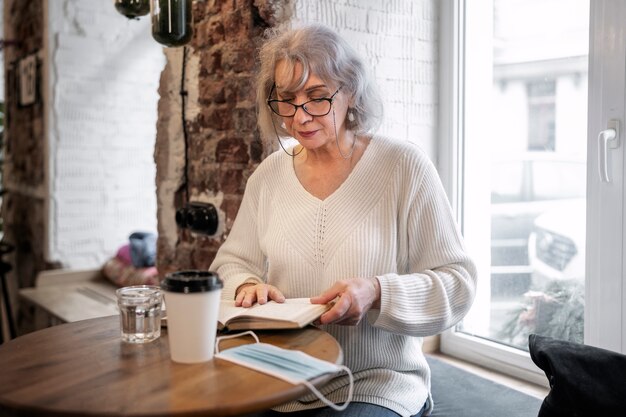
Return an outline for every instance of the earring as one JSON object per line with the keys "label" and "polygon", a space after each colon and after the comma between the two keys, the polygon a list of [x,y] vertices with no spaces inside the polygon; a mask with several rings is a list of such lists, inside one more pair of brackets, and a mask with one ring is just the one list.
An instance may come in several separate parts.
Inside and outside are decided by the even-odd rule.
{"label": "earring", "polygon": [[349,111],[347,117],[350,122],[354,122],[355,118],[355,117],[352,111]]}
{"label": "earring", "polygon": [[286,127],[285,123],[283,121],[280,126],[282,129],[285,129]]}

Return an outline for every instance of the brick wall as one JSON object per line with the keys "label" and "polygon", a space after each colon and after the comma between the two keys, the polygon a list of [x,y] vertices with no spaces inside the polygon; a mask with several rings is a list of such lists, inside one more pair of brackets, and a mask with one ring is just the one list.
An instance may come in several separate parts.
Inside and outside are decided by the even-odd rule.
{"label": "brick wall", "polygon": [[[36,53],[39,59],[38,98],[35,104],[23,108],[15,103],[15,88],[7,88],[10,125],[7,130],[7,149],[4,186],[13,193],[7,195],[4,219],[8,229],[17,226],[18,208],[38,217],[31,224],[39,224],[44,228],[28,235],[29,246],[48,261],[69,268],[92,268],[101,266],[135,230],[156,231],[156,195],[154,154],[159,76],[165,61],[161,46],[151,39],[149,16],[138,20],[128,20],[116,11],[112,3],[98,0],[70,0],[50,2],[45,16],[42,0],[30,2],[5,1],[5,36],[15,37],[29,44],[7,50],[7,85],[13,86],[16,78],[13,63],[20,54]],[[37,201],[12,204],[11,200],[25,197]],[[37,22],[25,21],[22,15],[37,16]],[[25,277],[24,286],[33,280]]]}
{"label": "brick wall", "polygon": [[[256,126],[253,78],[255,50],[264,29],[285,18],[287,2],[282,0],[266,1],[241,0],[227,1],[214,0],[205,2],[194,2],[194,36],[190,44],[184,48],[174,48],[166,50],[167,64],[161,79],[156,151],[159,242],[157,266],[161,274],[184,268],[208,268],[226,232],[234,221],[242,196],[246,180],[264,156]],[[175,211],[190,201],[213,203],[218,209],[220,221],[217,237],[208,237],[177,228],[175,222]],[[181,87],[188,93],[184,98],[179,94]],[[185,115],[184,127],[182,120],[183,111]]]}
{"label": "brick wall", "polygon": [[[286,1],[213,1],[195,3],[195,36],[185,52],[180,48],[167,50],[167,64],[160,86],[159,120],[156,150],[159,237],[158,264],[161,273],[184,268],[207,268],[235,218],[248,177],[265,155],[260,143],[255,126],[254,91],[252,80],[255,49],[263,27],[287,20],[308,22],[320,21],[338,29],[370,62],[385,98],[385,122],[380,132],[402,140],[411,139],[417,142],[434,158],[437,109],[437,90],[436,85],[438,0],[359,1],[355,0]],[[219,209],[220,227],[215,237],[201,236],[175,226],[175,210],[188,201],[211,202]],[[184,59],[185,63],[184,87],[188,93],[184,104],[179,93]],[[181,120],[183,103],[185,108],[186,142]]]}
{"label": "brick wall", "polygon": [[[115,11],[112,2],[99,0],[4,0],[4,39],[19,40],[19,46],[5,46],[5,90],[6,108],[5,153],[2,182],[5,193],[2,200],[3,240],[16,245],[16,250],[8,259],[14,268],[9,277],[13,306],[17,306],[17,287],[32,286],[38,271],[55,267],[80,268],[97,268],[123,244],[127,242],[128,235],[135,230],[156,230],[156,195],[154,154],[159,76],[165,61],[161,46],[151,39],[149,17],[130,21]],[[34,104],[22,105],[18,102],[18,62],[30,54],[37,58],[37,94]],[[22,332],[28,330],[30,312],[22,311],[19,317]]]}
{"label": "brick wall", "polygon": [[434,160],[436,149],[438,98],[437,76],[438,66],[438,36],[439,0],[392,0],[388,1],[366,0],[295,1],[294,20],[302,22],[321,22],[337,29],[372,65],[376,79],[384,98],[385,121],[378,132],[401,140],[411,139],[419,144]]}
{"label": "brick wall", "polygon": [[159,78],[165,62],[161,46],[151,39],[149,15],[137,20],[129,20],[116,11],[111,1],[93,0],[50,1],[48,24],[49,88],[50,96],[48,133],[50,182],[49,231],[49,258],[71,268],[99,268],[127,239],[129,234],[137,230],[156,231],[156,195],[154,153]]}
{"label": "brick wall", "polygon": [[[115,12],[112,2],[97,0],[30,1],[4,0],[5,22],[4,39],[21,39],[21,46],[4,48],[8,108],[6,161],[3,187],[7,190],[2,207],[7,239],[19,246],[11,263],[17,266],[20,287],[32,285],[36,273],[51,266],[94,267],[111,255],[133,229],[151,229],[158,223],[159,241],[158,265],[162,274],[178,268],[207,268],[236,216],[247,178],[265,156],[255,126],[254,91],[252,84],[255,50],[263,29],[288,19],[324,22],[338,29],[371,63],[384,95],[386,117],[381,132],[402,139],[416,139],[434,159],[437,105],[436,90],[438,0],[323,0],[317,1],[263,0],[195,0],[195,35],[189,47],[165,49],[166,65],[158,80],[163,63],[161,47],[150,39],[148,18],[130,22]],[[49,76],[49,104],[45,108],[43,93],[34,105],[19,107],[14,97],[15,61],[34,52],[40,60],[40,77]],[[216,237],[197,235],[175,227],[175,210],[189,201],[211,202],[217,206],[221,223]],[[154,110],[157,87],[159,99],[157,120]],[[180,89],[187,91],[184,104]],[[184,60],[185,78],[181,85]],[[44,6],[49,5],[47,21]]]}

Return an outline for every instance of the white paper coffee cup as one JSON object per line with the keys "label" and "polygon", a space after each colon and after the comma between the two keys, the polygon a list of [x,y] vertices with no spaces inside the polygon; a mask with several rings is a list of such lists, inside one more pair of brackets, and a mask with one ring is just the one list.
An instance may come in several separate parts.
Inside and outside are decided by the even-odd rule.
{"label": "white paper coffee cup", "polygon": [[216,272],[189,270],[187,271],[180,271],[167,275],[161,283],[165,300],[167,320],[167,331],[171,358],[173,362],[186,363],[196,363],[209,361],[213,359],[221,292],[223,284]]}

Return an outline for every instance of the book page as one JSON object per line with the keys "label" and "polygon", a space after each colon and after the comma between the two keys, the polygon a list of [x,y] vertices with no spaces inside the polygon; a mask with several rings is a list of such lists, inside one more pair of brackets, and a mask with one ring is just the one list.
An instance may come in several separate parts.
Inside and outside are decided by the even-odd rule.
{"label": "book page", "polygon": [[247,309],[243,307],[235,307],[235,300],[221,300],[219,313],[218,314],[218,320],[223,326],[231,319]]}
{"label": "book page", "polygon": [[324,306],[311,304],[308,298],[299,298],[297,299],[287,299],[282,303],[278,303],[271,301],[263,305],[257,304],[251,308],[241,313],[242,316],[255,317],[259,317],[268,320],[282,320],[299,322],[301,317],[309,316],[312,309],[316,310],[321,308]]}
{"label": "book page", "polygon": [[235,307],[234,301],[222,301],[220,307],[219,320],[222,324],[227,325],[229,320],[237,320],[239,317],[249,319],[258,319],[261,321],[282,321],[300,323],[313,320],[324,312],[329,307],[325,305],[310,304],[309,298],[294,298],[290,299],[286,299],[284,303],[279,303],[272,301],[262,305],[256,304],[249,308],[241,307]]}

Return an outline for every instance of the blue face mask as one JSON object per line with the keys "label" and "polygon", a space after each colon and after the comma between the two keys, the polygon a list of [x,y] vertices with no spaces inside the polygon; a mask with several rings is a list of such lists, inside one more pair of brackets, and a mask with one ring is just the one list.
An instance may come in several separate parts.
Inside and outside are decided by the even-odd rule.
{"label": "blue face mask", "polygon": [[[285,349],[269,344],[258,342],[258,338],[251,332],[244,332],[234,337],[252,333],[258,343],[242,345],[220,352],[216,349],[215,357],[235,363],[295,384],[304,384],[323,402],[330,407],[339,411],[344,410],[352,399],[353,381],[352,374],[348,368],[315,358],[301,351]],[[314,378],[325,374],[342,372],[346,370],[350,379],[350,385],[348,399],[345,403],[339,406],[327,400],[309,381]],[[218,338],[216,346],[220,339]]]}

